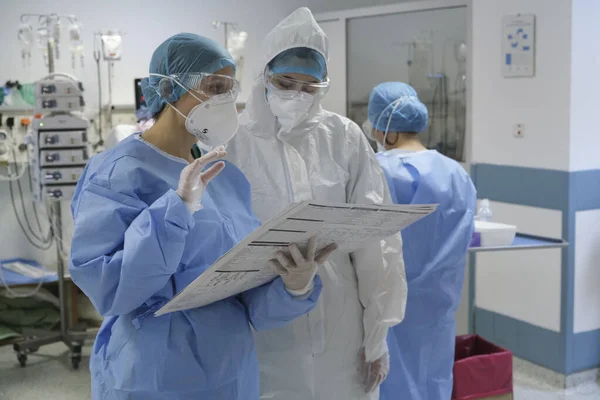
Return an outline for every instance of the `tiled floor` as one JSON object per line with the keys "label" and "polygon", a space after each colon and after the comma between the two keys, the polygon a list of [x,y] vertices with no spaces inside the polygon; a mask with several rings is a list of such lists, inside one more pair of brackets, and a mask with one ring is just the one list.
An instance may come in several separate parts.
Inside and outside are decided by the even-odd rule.
{"label": "tiled floor", "polygon": [[538,383],[534,382],[520,381],[516,378],[515,383],[514,394],[515,400],[585,400],[600,399],[600,385],[597,383],[592,383],[583,385],[576,388],[566,390],[562,390]]}
{"label": "tiled floor", "polygon": [[[65,345],[59,343],[40,348],[39,352],[28,356],[28,365],[24,368],[20,367],[15,354],[11,346],[0,347],[0,400],[85,400],[90,398],[90,375],[88,367],[89,357],[84,357],[79,370],[72,370],[68,352]],[[89,355],[90,347],[83,348],[84,354]]]}
{"label": "tiled floor", "polygon": [[[73,400],[82,400],[89,399],[89,382],[90,376],[87,366],[89,359],[84,357],[80,370],[72,371],[66,348],[63,344],[56,344],[41,348],[37,354],[29,356],[28,364],[24,369],[19,366],[11,346],[0,347],[0,400],[43,400],[50,399]],[[534,380],[526,376],[515,376],[515,400],[585,400],[600,399],[600,385],[595,383],[568,390],[560,390]],[[84,349],[84,353],[89,354],[89,347]]]}

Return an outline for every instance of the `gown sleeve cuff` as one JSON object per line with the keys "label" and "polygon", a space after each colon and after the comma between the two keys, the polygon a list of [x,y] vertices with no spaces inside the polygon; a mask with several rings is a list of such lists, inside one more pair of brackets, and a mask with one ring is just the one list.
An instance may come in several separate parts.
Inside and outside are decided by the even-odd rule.
{"label": "gown sleeve cuff", "polygon": [[165,201],[167,209],[165,215],[165,220],[174,225],[186,230],[192,229],[195,225],[195,221],[192,214],[186,205],[173,189],[169,189],[166,193],[153,204],[153,206],[160,202]]}
{"label": "gown sleeve cuff", "polygon": [[314,277],[307,285],[304,289],[298,290],[293,290],[286,288],[288,287],[285,288],[288,293],[293,296],[293,298],[300,300],[303,300],[309,297],[312,292],[314,288]]}

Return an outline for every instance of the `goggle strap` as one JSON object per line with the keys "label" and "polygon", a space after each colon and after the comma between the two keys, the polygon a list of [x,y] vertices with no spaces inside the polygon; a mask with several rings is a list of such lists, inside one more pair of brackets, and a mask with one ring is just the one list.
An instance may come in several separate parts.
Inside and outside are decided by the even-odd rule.
{"label": "goggle strap", "polygon": [[171,103],[167,102],[168,105],[184,118],[187,118],[187,116],[186,116],[173,105]]}
{"label": "goggle strap", "polygon": [[[148,75],[153,76],[155,76],[168,79],[174,82],[201,103],[203,101],[194,94],[192,93],[190,89],[187,88],[176,79],[173,77],[155,73],[151,73]],[[160,93],[158,94],[162,96]],[[169,102],[166,103],[170,104]],[[184,114],[179,113],[182,115]]]}

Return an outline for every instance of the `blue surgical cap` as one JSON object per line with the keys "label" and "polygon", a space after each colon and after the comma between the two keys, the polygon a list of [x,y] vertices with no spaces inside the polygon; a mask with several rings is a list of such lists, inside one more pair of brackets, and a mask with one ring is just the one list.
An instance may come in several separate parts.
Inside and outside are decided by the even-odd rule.
{"label": "blue surgical cap", "polygon": [[[162,43],[154,52],[150,62],[149,73],[168,76],[190,73],[214,73],[226,67],[231,66],[235,68],[235,62],[227,50],[216,42],[203,36],[189,33],[181,33],[173,36]],[[141,87],[148,110],[154,116],[160,112],[166,104],[166,100],[159,95],[159,83],[162,78],[153,75],[141,81]],[[173,94],[168,98],[169,102],[176,101],[186,92],[180,85],[173,84]]]}
{"label": "blue surgical cap", "polygon": [[428,120],[428,112],[426,107],[418,98],[416,91],[410,86],[404,83],[398,82],[388,82],[380,84],[374,88],[370,96],[368,108],[368,117],[376,130],[384,132],[420,133],[427,128]]}
{"label": "blue surgical cap", "polygon": [[276,74],[282,74],[295,73],[309,75],[321,81],[327,76],[327,68],[326,61],[322,54],[316,50],[304,47],[298,47],[284,51],[271,60],[268,66],[271,71]]}

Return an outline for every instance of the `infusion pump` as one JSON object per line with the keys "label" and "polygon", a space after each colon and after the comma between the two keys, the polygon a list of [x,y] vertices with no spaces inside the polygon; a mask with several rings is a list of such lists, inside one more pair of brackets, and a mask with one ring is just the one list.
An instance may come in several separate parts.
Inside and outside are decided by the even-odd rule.
{"label": "infusion pump", "polygon": [[30,162],[32,170],[32,176],[34,187],[34,195],[37,201],[54,200],[71,200],[76,184],[84,169],[89,157],[89,149],[87,136],[88,120],[81,116],[70,114],[51,114],[34,120],[32,126],[32,136],[33,144],[30,148]]}
{"label": "infusion pump", "polygon": [[89,121],[80,113],[85,105],[83,98],[83,85],[75,78],[66,74],[57,73],[35,82],[35,112],[41,114],[41,118],[35,118],[32,123],[31,128],[30,165],[34,187],[34,196],[39,203],[48,200],[70,200],[73,195],[77,182],[82,173],[89,158],[88,131]]}

